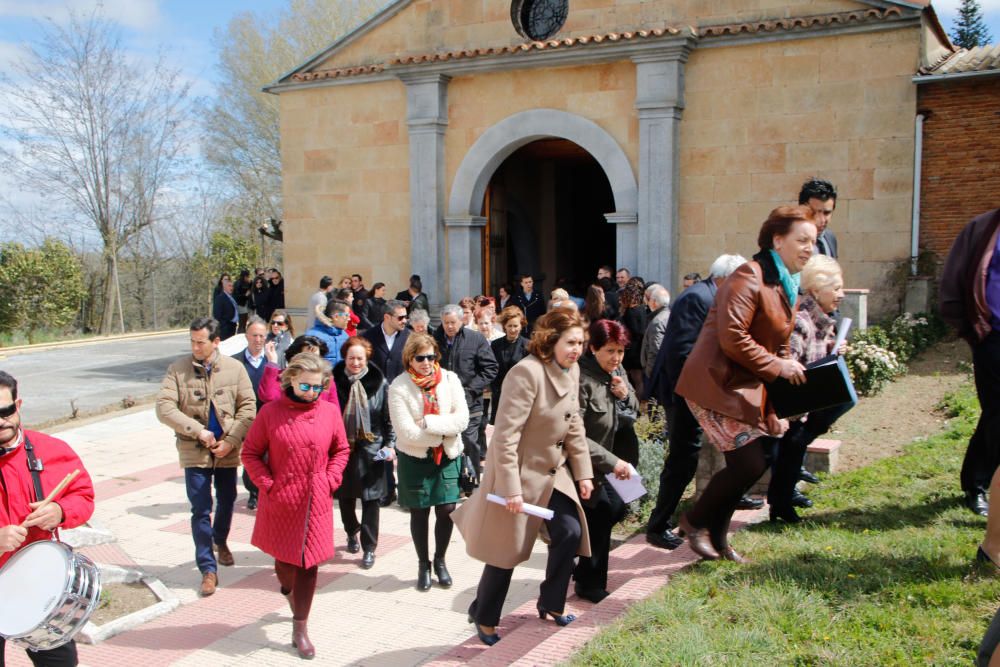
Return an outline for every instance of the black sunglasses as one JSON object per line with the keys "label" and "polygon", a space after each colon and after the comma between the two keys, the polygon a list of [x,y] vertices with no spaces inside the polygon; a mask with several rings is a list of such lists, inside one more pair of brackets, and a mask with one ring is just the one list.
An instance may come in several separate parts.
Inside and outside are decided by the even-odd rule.
{"label": "black sunglasses", "polygon": [[431,354],[429,355],[415,355],[414,358],[417,362],[423,362],[432,361],[436,360],[436,354]]}
{"label": "black sunglasses", "polygon": [[14,414],[17,410],[16,402],[0,408],[0,418],[6,419]]}

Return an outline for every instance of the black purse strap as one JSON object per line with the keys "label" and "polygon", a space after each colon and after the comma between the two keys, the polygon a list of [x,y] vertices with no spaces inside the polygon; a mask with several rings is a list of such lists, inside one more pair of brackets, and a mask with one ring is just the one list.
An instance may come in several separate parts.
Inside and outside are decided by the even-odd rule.
{"label": "black purse strap", "polygon": [[40,477],[40,473],[44,468],[42,461],[35,456],[34,449],[26,432],[22,431],[24,436],[25,453],[26,453],[28,468],[32,475],[36,501],[40,501],[45,498]]}

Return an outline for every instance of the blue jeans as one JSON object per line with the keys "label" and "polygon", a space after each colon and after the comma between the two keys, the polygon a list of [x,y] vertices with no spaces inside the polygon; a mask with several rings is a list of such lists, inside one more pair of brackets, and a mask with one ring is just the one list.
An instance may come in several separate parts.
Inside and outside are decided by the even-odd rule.
{"label": "blue jeans", "polygon": [[[195,555],[198,568],[201,573],[217,572],[217,564],[213,551],[213,543],[220,545],[226,544],[230,529],[237,490],[237,468],[184,468],[187,494],[191,505],[191,529],[195,547]],[[215,488],[217,505],[214,526],[211,519],[212,505],[212,480],[213,476],[215,480]]]}

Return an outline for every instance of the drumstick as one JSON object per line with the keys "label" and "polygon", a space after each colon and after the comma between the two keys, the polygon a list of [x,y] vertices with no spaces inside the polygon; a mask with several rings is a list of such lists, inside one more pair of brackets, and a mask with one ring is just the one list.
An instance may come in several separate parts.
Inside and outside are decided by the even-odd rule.
{"label": "drumstick", "polygon": [[45,507],[56,500],[62,493],[65,489],[80,473],[80,469],[75,469],[63,479],[33,511],[37,511]]}

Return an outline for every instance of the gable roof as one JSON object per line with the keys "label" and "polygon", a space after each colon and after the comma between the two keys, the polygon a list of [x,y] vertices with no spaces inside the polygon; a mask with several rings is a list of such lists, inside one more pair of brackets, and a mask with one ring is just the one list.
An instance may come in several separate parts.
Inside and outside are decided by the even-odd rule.
{"label": "gable roof", "polygon": [[460,50],[410,56],[388,56],[384,62],[315,71],[310,70],[391,19],[411,4],[414,0],[393,0],[369,19],[264,88],[268,93],[287,84],[382,73],[388,68],[427,62],[530,52],[534,50],[555,49],[626,40],[679,35],[687,31],[699,37],[707,37],[805,29],[866,21],[899,18],[903,10],[929,10],[932,26],[940,35],[944,33],[931,6],[931,0],[854,0],[860,4],[867,5],[872,9],[815,16],[705,26],[685,30],[666,26],[661,29],[624,31],[518,44],[511,46]]}
{"label": "gable roof", "polygon": [[952,80],[972,77],[1000,75],[1000,43],[971,49],[960,49],[930,67],[922,68],[918,76],[914,77],[914,81],[919,84],[934,81]]}

